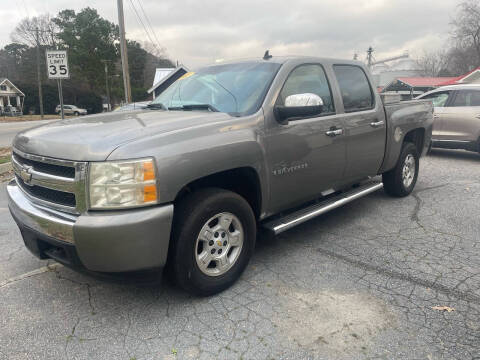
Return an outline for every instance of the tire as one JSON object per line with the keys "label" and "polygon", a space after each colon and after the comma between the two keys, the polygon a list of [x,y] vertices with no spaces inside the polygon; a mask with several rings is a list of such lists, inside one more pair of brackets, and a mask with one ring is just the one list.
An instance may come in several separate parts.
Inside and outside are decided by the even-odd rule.
{"label": "tire", "polygon": [[[172,248],[169,255],[169,269],[175,283],[191,294],[202,296],[209,296],[220,292],[228,288],[240,277],[247,265],[253,253],[256,239],[256,221],[252,210],[247,201],[236,193],[217,188],[208,188],[200,190],[188,195],[177,206],[175,211],[172,244]],[[231,219],[231,226],[227,228],[223,225],[228,223],[227,219]],[[220,257],[225,260],[220,262]]]}
{"label": "tire", "polygon": [[79,112],[75,111],[74,114],[75,116],[79,116]]}
{"label": "tire", "polygon": [[[403,145],[397,164],[393,169],[383,174],[382,177],[385,192],[389,195],[396,197],[404,197],[409,195],[415,186],[418,177],[419,163],[419,157],[417,149],[415,145],[406,141]],[[412,169],[413,163],[414,165],[414,169]]]}

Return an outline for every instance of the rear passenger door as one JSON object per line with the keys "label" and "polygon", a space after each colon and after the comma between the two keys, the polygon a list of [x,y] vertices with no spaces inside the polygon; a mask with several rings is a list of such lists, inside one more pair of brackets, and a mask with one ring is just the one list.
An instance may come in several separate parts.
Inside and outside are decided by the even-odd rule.
{"label": "rear passenger door", "polygon": [[361,66],[340,64],[332,66],[338,85],[344,108],[338,109],[343,112],[342,117],[345,128],[345,134],[347,161],[344,176],[345,182],[359,180],[368,176],[376,175],[382,163],[385,151],[386,135],[386,126],[385,115],[382,103],[376,103],[374,91],[364,71]]}
{"label": "rear passenger door", "polygon": [[446,112],[443,116],[442,127],[441,131],[443,139],[455,141],[475,141],[478,139],[480,131],[480,90],[475,90],[456,90],[453,99],[447,108],[444,108]]}

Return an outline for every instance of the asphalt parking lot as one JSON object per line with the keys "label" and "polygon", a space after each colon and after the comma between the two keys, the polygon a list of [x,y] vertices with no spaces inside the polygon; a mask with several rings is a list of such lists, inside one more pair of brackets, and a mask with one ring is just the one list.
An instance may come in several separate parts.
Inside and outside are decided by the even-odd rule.
{"label": "asphalt parking lot", "polygon": [[[101,281],[34,258],[23,246],[19,232],[6,209],[5,183],[0,185],[0,359],[369,359],[480,359],[480,156],[473,153],[437,150],[421,161],[421,172],[414,195],[403,199],[390,198],[380,191],[289,231],[272,241],[259,241],[253,260],[238,284],[220,295],[208,298],[193,298],[165,282],[160,286],[139,286]],[[454,311],[434,310],[435,306],[446,306]]]}

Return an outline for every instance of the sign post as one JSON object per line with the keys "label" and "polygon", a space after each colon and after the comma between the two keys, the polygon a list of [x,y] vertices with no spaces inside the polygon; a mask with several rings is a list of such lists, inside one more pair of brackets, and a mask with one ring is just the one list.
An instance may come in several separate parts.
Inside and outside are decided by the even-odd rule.
{"label": "sign post", "polygon": [[62,88],[62,79],[69,79],[70,75],[69,72],[67,50],[46,50],[46,54],[47,72],[49,79],[56,79],[58,88],[59,98],[61,110],[61,118],[64,119],[63,93]]}

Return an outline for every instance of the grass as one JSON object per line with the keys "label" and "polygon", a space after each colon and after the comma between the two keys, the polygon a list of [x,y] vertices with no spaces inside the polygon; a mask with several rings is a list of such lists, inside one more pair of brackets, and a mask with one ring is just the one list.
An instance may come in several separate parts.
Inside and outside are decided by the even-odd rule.
{"label": "grass", "polygon": [[10,156],[3,156],[1,157],[0,158],[0,164],[6,163],[11,161],[11,160]]}
{"label": "grass", "polygon": [[[19,122],[28,121],[41,120],[41,116],[39,115],[23,115],[21,116],[8,117],[6,116],[0,116],[0,123],[5,122]],[[44,115],[44,120],[50,120],[59,119],[62,117],[59,115]]]}
{"label": "grass", "polygon": [[6,163],[11,161],[11,148],[7,147],[0,147],[0,164]]}

